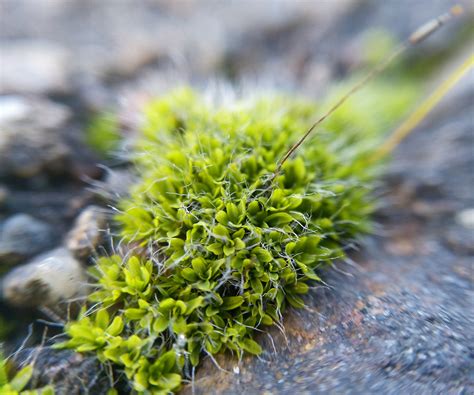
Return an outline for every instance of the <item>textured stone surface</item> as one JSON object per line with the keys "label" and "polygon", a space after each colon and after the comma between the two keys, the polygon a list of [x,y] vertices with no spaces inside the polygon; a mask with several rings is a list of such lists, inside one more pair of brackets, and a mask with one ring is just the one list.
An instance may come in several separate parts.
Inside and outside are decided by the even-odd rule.
{"label": "textured stone surface", "polygon": [[14,358],[14,362],[20,367],[33,362],[37,368],[34,370],[32,381],[35,387],[40,387],[54,382],[55,393],[60,395],[73,394],[84,394],[105,395],[110,387],[110,383],[103,368],[96,359],[86,357],[68,350],[55,350],[48,346],[44,346],[22,350]]}

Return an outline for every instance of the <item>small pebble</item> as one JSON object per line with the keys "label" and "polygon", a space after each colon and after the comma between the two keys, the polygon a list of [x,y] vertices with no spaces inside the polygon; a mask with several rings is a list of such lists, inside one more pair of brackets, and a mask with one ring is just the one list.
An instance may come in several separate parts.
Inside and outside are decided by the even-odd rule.
{"label": "small pebble", "polygon": [[12,122],[20,120],[28,115],[30,108],[24,99],[18,96],[11,95],[0,96],[0,104],[1,108],[0,115],[0,125],[5,123]]}
{"label": "small pebble", "polygon": [[468,208],[457,213],[456,216],[456,222],[461,225],[470,230],[474,230],[474,208]]}
{"label": "small pebble", "polygon": [[84,268],[70,253],[66,248],[61,247],[43,254],[35,258],[31,261],[14,269],[4,277],[1,286],[3,299],[11,305],[19,307],[33,308],[42,306],[49,307],[56,307],[59,302],[86,295],[86,273]]}
{"label": "small pebble", "polygon": [[66,246],[75,258],[82,260],[85,260],[93,253],[103,240],[104,236],[104,230],[106,226],[106,215],[103,209],[97,206],[87,206],[77,218],[73,226],[66,239]]}

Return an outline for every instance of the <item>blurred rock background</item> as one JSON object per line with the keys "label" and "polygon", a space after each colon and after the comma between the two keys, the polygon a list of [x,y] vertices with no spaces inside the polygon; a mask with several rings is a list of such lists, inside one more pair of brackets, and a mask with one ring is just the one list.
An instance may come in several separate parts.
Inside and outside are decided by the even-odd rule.
{"label": "blurred rock background", "polygon": [[[449,0],[226,1],[84,0],[0,0],[0,337],[8,354],[19,347],[36,347],[42,340],[45,329],[53,336],[68,313],[65,300],[82,298],[86,292],[86,269],[96,255],[107,249],[109,212],[106,199],[121,193],[129,178],[122,160],[105,156],[91,146],[87,130],[95,115],[104,111],[116,111],[125,135],[138,122],[136,109],[148,98],[185,83],[202,89],[281,90],[317,98],[323,97],[330,86],[368,67],[372,45],[382,45],[385,36],[396,42],[404,39],[422,23],[448,10],[454,3]],[[373,237],[353,259],[358,264],[328,273],[327,286],[316,289],[306,298],[311,309],[290,313],[285,321],[286,335],[272,332],[273,340],[261,339],[267,346],[263,358],[246,360],[237,370],[235,361],[223,357],[220,363],[228,372],[219,371],[209,360],[196,374],[195,393],[318,393],[445,393],[466,394],[474,391],[473,307],[474,201],[473,76],[472,71],[412,136],[399,147],[382,190],[383,196],[378,218],[383,236]],[[464,1],[465,15],[407,54],[404,67],[427,87],[441,80],[451,68],[473,53],[472,4]],[[54,379],[61,393],[80,393],[96,364],[67,354],[61,360],[74,371],[44,369],[38,382]],[[39,359],[47,366],[59,359],[45,351]],[[101,391],[95,380],[90,386],[97,394]]]}

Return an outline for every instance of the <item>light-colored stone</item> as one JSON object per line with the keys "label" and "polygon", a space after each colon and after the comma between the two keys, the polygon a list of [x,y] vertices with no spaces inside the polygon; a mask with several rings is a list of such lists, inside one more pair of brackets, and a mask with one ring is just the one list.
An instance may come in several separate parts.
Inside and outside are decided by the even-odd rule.
{"label": "light-colored stone", "polygon": [[468,208],[457,213],[456,216],[456,222],[461,225],[470,230],[474,230],[474,208]]}
{"label": "light-colored stone", "polygon": [[42,99],[7,95],[9,96],[0,96],[0,177],[32,177],[46,169],[60,171],[64,171],[64,163],[71,151],[63,140],[63,132],[70,115],[69,110],[64,106]]}
{"label": "light-colored stone", "polygon": [[46,41],[30,40],[20,41],[16,41],[6,42],[0,46],[1,62],[0,85],[0,92],[5,93],[32,93],[63,92],[67,91],[69,78],[68,71],[70,68],[68,64],[68,56],[64,47],[57,46],[53,43]]}
{"label": "light-colored stone", "polygon": [[84,260],[90,256],[102,242],[104,235],[104,229],[106,225],[106,215],[103,209],[97,206],[87,206],[77,218],[73,226],[66,239],[66,245],[70,252],[78,259]]}
{"label": "light-colored stone", "polygon": [[28,115],[30,107],[24,99],[19,96],[10,95],[0,96],[0,125],[6,124],[20,120]]}
{"label": "light-colored stone", "polygon": [[63,302],[86,295],[86,281],[87,279],[85,269],[71,254],[66,248],[61,247],[50,251],[35,258],[28,263],[17,267],[5,276],[2,282],[2,296],[5,301],[14,306],[31,308],[44,306],[47,307],[57,307],[58,303]]}

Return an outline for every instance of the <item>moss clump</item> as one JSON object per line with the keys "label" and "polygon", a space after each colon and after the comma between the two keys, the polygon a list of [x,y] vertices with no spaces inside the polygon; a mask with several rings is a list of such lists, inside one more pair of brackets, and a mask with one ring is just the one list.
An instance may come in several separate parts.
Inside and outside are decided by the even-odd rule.
{"label": "moss clump", "polygon": [[85,132],[85,142],[99,154],[106,157],[112,154],[119,146],[121,138],[119,127],[119,122],[116,116],[111,113],[103,113],[105,114],[96,115],[92,118],[90,123]]}
{"label": "moss clump", "polygon": [[[378,143],[382,127],[371,122],[366,129],[363,116],[353,117],[354,108],[347,106],[333,116],[327,129],[318,131],[283,167],[277,177],[272,177],[279,159],[315,118],[318,107],[311,103],[279,97],[239,102],[227,107],[206,106],[203,98],[189,90],[180,90],[150,104],[145,111],[146,123],[132,158],[137,168],[138,179],[129,198],[118,203],[121,213],[117,218],[123,240],[138,247],[124,258],[117,256],[100,259],[95,270],[99,287],[90,297],[92,308],[66,327],[70,339],[64,344],[81,352],[94,351],[102,362],[111,362],[124,371],[134,392],[159,394],[177,390],[183,379],[205,354],[211,355],[227,350],[240,358],[244,353],[259,354],[262,350],[253,337],[256,329],[278,323],[286,306],[303,307],[301,295],[307,292],[311,281],[319,281],[318,270],[345,256],[344,249],[370,228],[368,216],[374,207],[370,195],[377,169],[367,165],[366,158]],[[399,100],[386,94],[379,111]],[[365,119],[372,119],[375,113],[366,111]],[[398,117],[394,110],[389,116]]]}
{"label": "moss clump", "polygon": [[10,374],[7,362],[0,351],[0,394],[5,395],[54,395],[54,389],[50,386],[46,386],[38,389],[30,390],[25,389],[30,381],[33,373],[33,366],[29,364],[15,374]]}

